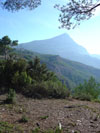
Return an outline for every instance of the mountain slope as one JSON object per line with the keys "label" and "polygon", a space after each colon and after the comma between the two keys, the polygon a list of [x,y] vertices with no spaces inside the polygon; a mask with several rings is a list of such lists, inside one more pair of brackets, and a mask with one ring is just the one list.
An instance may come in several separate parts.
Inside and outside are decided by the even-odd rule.
{"label": "mountain slope", "polygon": [[60,35],[56,37],[50,39],[44,40],[34,41],[27,43],[20,44],[19,47],[36,52],[38,52],[44,54],[60,55],[60,56],[73,61],[77,61],[82,63],[88,65],[98,68],[100,68],[100,60],[94,57],[90,56],[88,52],[87,53],[86,49],[79,45],[71,39],[69,35],[65,34],[61,34],[63,35]]}
{"label": "mountain slope", "polygon": [[60,80],[61,80],[67,84],[68,88],[72,88],[79,84],[80,82],[81,84],[84,80],[88,80],[92,75],[97,81],[100,81],[100,69],[97,69],[80,63],[68,60],[68,59],[61,58],[60,56],[56,55],[45,55],[32,52],[25,50],[21,51],[17,51],[17,54],[24,58],[28,60],[34,60],[32,59],[36,56],[40,57],[41,63],[46,63],[48,68],[54,72],[56,73]]}
{"label": "mountain slope", "polygon": [[32,50],[36,52],[48,54],[58,54],[64,56],[65,52],[72,52],[77,53],[75,52],[82,54],[87,55],[88,53],[84,48],[77,44],[66,34],[62,34],[62,35],[49,39],[46,40],[34,41],[27,43],[21,44],[21,47],[26,48],[24,49]]}

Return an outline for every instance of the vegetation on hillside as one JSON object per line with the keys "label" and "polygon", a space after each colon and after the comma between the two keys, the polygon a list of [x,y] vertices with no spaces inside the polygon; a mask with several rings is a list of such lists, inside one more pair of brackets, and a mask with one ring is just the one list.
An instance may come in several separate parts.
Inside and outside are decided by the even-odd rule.
{"label": "vegetation on hillside", "polygon": [[[89,80],[91,73],[99,77],[99,70],[96,70],[87,66],[82,66],[82,64],[79,64],[62,59],[58,56],[54,56],[46,55],[43,56],[39,54],[35,53],[34,54],[28,51],[23,51],[17,50],[14,51],[12,47],[13,45],[17,45],[17,41],[11,41],[9,37],[5,36],[0,40],[1,54],[1,55],[6,57],[5,59],[1,58],[0,63],[0,93],[8,93],[8,97],[6,100],[6,102],[14,103],[15,99],[15,92],[20,93],[28,97],[37,98],[64,98],[69,97],[70,94],[74,96],[76,98],[84,100],[89,100],[98,99],[100,94],[100,83],[99,85],[92,76]],[[73,86],[72,82],[70,81],[75,81],[73,82],[76,83],[77,87],[73,87],[73,90],[70,86],[71,85]],[[11,58],[10,54],[11,56],[15,55],[15,52],[18,57],[16,58]],[[5,54],[4,50],[8,51],[6,54],[9,54],[9,56],[5,55]],[[13,54],[9,51],[9,49],[13,50]],[[53,72],[49,70],[48,69],[49,68],[54,71],[54,72]],[[41,62],[40,60],[37,56],[41,57]],[[88,81],[84,81],[85,78]],[[78,86],[79,82],[84,84],[79,84]],[[47,63],[48,68],[46,66]],[[70,83],[70,85],[69,86],[69,81]],[[46,62],[46,64],[43,63]],[[59,79],[57,77],[58,75]],[[76,69],[73,68],[75,67]],[[85,69],[87,68],[88,70]],[[86,74],[83,73],[85,72]]]}
{"label": "vegetation on hillside", "polygon": [[68,90],[65,85],[62,84],[57,78],[54,73],[48,70],[45,64],[40,64],[40,62],[39,58],[36,57],[34,60],[34,62],[28,62],[23,59],[14,60],[10,59],[6,60],[1,60],[0,63],[0,93],[4,93],[9,91],[10,88],[13,88],[16,92],[21,93],[27,96],[29,96],[35,98],[49,97],[52,98],[64,98],[67,96]]}
{"label": "vegetation on hillside", "polygon": [[88,79],[92,76],[97,80],[95,81],[100,82],[100,70],[86,65],[82,64],[78,62],[71,61],[60,57],[61,56],[55,55],[46,55],[37,53],[22,49],[19,49],[15,50],[15,52],[16,53],[18,57],[23,58],[28,61],[29,61],[35,58],[35,56],[38,56],[40,59],[40,63],[44,63],[46,64],[48,69],[49,69],[55,73],[59,79],[61,81],[66,84],[69,89],[71,89],[84,82],[84,80],[90,80]]}
{"label": "vegetation on hillside", "polygon": [[[78,105],[76,100],[69,104],[67,100],[61,100],[60,99],[69,98],[69,96],[76,99],[91,101],[96,101],[100,102],[100,84],[96,82],[94,78],[92,77],[80,84],[76,87],[72,89],[67,88],[62,77],[62,82],[58,79],[55,73],[49,70],[46,66],[47,63],[48,66],[51,62],[51,68],[58,71],[57,65],[62,66],[62,74],[65,71],[64,66],[69,68],[65,74],[66,78],[67,75],[76,82],[80,78],[80,75],[84,73],[77,71],[81,69],[85,71],[85,68],[80,66],[83,64],[78,65],[74,63],[74,65],[77,69],[76,73],[71,75],[72,67],[70,68],[70,64],[74,62],[69,62],[69,64],[66,64],[66,61],[60,60],[59,56],[49,56],[51,55],[43,56],[42,57],[38,54],[34,54],[34,58],[32,61],[33,55],[28,51],[26,52],[29,53],[30,57],[23,54],[23,57],[20,52],[21,51],[16,51],[17,58],[13,58],[14,52],[11,59],[10,55],[5,57],[4,59],[4,55],[1,51],[0,68],[0,95],[3,94],[7,93],[7,96],[4,95],[1,96],[0,99],[0,107],[1,112],[0,123],[0,133],[7,132],[19,132],[42,133],[62,133],[63,131],[68,132],[72,132],[72,131],[76,132],[81,131],[81,126],[83,123],[87,125],[87,124],[93,128],[92,130],[94,130],[93,126],[98,124],[100,121],[99,112],[100,112],[98,108],[95,109],[85,105],[82,105],[82,102]],[[39,98],[37,99],[45,98],[49,98],[49,99],[45,100],[35,100],[30,98]],[[82,127],[82,131],[86,132],[87,128],[83,130],[84,125]],[[41,57],[42,61],[36,56],[37,55]],[[94,125],[90,125],[92,120]],[[46,58],[46,64],[43,63]],[[54,98],[59,99],[59,100],[50,99]],[[100,130],[97,127],[95,131]],[[13,53],[9,51],[9,55]],[[5,97],[1,101],[2,96]],[[23,96],[29,97],[28,99]],[[74,74],[77,74],[79,77],[78,77]],[[19,93],[23,95],[15,94]],[[97,73],[97,71],[94,72]],[[89,130],[90,132],[90,127]]]}
{"label": "vegetation on hillside", "polygon": [[75,99],[76,98],[82,100],[86,100],[91,101],[92,100],[99,99],[100,97],[100,83],[96,83],[95,79],[93,77],[89,77],[91,78],[87,81],[85,80],[83,84],[79,84],[73,91],[73,95]]}

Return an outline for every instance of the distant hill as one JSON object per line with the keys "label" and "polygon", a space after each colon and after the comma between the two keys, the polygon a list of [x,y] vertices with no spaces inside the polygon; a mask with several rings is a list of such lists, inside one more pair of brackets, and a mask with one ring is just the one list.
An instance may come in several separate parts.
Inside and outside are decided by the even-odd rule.
{"label": "distant hill", "polygon": [[73,61],[71,61],[67,59],[62,58],[58,55],[45,55],[33,52],[32,52],[25,50],[20,51],[22,50],[17,51],[19,50],[16,51],[16,52],[19,56],[24,58],[28,60],[34,60],[32,59],[36,56],[40,57],[41,63],[46,63],[48,68],[54,72],[56,73],[60,80],[62,80],[62,82],[65,82],[69,88],[73,88],[74,87],[80,83],[81,83],[85,80],[87,80],[91,77],[89,76],[93,76],[96,80],[100,82],[100,69],[97,69],[80,63]]}
{"label": "distant hill", "polygon": [[70,60],[80,62],[84,64],[98,68],[100,68],[100,60],[96,58],[91,56],[84,47],[83,47],[79,45],[74,41],[72,40],[70,36],[66,34],[61,34],[63,35],[60,35],[56,37],[49,39],[45,40],[41,40],[33,41],[28,43],[24,43],[19,45],[19,48],[22,48],[36,52],[38,52],[44,54],[60,55],[60,56]]}

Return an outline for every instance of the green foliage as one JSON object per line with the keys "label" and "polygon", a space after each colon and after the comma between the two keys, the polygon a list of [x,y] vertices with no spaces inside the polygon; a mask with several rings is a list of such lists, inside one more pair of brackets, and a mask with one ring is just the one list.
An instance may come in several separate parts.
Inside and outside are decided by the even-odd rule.
{"label": "green foliage", "polygon": [[10,59],[8,60],[4,60],[0,61],[0,88],[6,88],[4,89],[0,89],[0,93],[4,93],[9,91],[9,88],[14,88],[15,91],[23,94],[29,97],[38,98],[45,98],[43,97],[50,98],[64,98],[69,96],[69,94],[68,90],[65,85],[62,84],[57,78],[54,73],[48,70],[45,64],[41,64],[40,61],[40,60],[37,56],[34,60],[34,62],[28,62],[23,59],[14,60]]}
{"label": "green foliage", "polygon": [[6,59],[8,58],[8,54],[10,51],[11,49],[12,51],[12,47],[18,45],[18,41],[17,40],[11,41],[11,40],[8,36],[4,36],[1,40],[0,38],[0,53],[5,56],[5,60]]}
{"label": "green foliage", "polygon": [[53,82],[55,81],[45,81],[43,82],[38,83],[36,82],[35,84],[28,86],[28,88],[24,90],[24,95],[29,96],[27,97],[40,98],[40,99],[43,98],[64,98],[69,97],[70,94],[68,89],[67,89],[65,85],[64,85],[59,81]]}
{"label": "green foliage", "polygon": [[[44,133],[62,133],[63,131],[58,128],[57,128],[54,130],[51,129],[44,131],[41,132]],[[37,129],[32,130],[32,133],[40,133],[41,131],[39,128],[35,128]]]}
{"label": "green foliage", "polygon": [[40,129],[38,128],[34,128],[36,129],[32,130],[32,133],[39,133],[40,131]]}
{"label": "green foliage", "polygon": [[17,86],[15,88],[19,89],[28,85],[31,84],[32,79],[30,78],[32,77],[28,76],[26,72],[22,72],[20,73],[17,71],[14,75],[12,79],[13,86]]}
{"label": "green foliage", "polygon": [[[23,130],[21,127],[17,126],[13,125],[15,124],[11,124],[7,122],[0,121],[0,133],[19,133],[17,132],[22,133],[24,132],[24,128]],[[63,131],[58,128],[54,129],[49,129],[45,131],[42,131],[38,128],[33,129],[35,130],[30,131],[30,133],[42,133],[40,132],[45,133],[62,133]],[[22,118],[22,121],[20,121],[24,123],[28,122],[28,120],[24,115]]]}
{"label": "green foliage", "polygon": [[9,88],[13,88],[17,91],[21,89],[21,88],[26,86],[31,83],[32,79],[31,81],[31,78],[26,71],[27,65],[26,61],[21,59],[20,59],[16,61],[12,60],[1,61],[0,66],[0,71],[1,69],[0,74],[0,88],[6,88],[6,92],[7,90],[8,92]]}
{"label": "green foliage", "polygon": [[19,133],[17,132],[23,133],[23,130],[19,127],[9,123],[8,122],[0,121],[0,133]]}
{"label": "green foliage", "polygon": [[26,115],[23,115],[19,122],[23,123],[27,123],[29,119],[28,119]]}
{"label": "green foliage", "polygon": [[65,85],[64,85],[59,81],[54,82],[52,81],[48,81],[48,82],[44,84],[45,88],[47,88],[49,96],[49,97],[54,98],[64,98],[69,97],[70,93],[68,89],[68,87],[67,89]]}
{"label": "green foliage", "polygon": [[100,99],[94,99],[91,101],[95,102],[100,103]]}
{"label": "green foliage", "polygon": [[41,116],[40,119],[43,120],[47,119],[49,116],[47,115],[45,116]]}
{"label": "green foliage", "polygon": [[[69,96],[69,92],[65,85],[64,85],[61,83],[53,72],[49,71],[44,63],[40,63],[40,59],[36,56],[34,59],[34,61],[31,61],[27,62],[26,60],[22,59],[12,60],[14,59],[1,60],[0,63],[0,93],[4,93],[9,91],[9,88],[14,88],[15,91],[34,98],[42,98],[46,97],[51,98],[64,98]],[[11,41],[8,36],[6,36],[0,40],[2,45],[9,46],[9,48],[10,48],[18,42],[14,41]],[[10,101],[9,99],[8,101]]]}
{"label": "green foliage", "polygon": [[10,89],[8,93],[8,94],[7,98],[5,102],[9,104],[14,104],[16,101],[16,94],[14,89]]}
{"label": "green foliage", "polygon": [[[21,128],[22,127],[16,126],[13,124],[11,124],[7,122],[0,121],[0,133],[19,133],[17,132],[22,133],[25,131]],[[39,132],[46,133],[62,133],[63,131],[58,128],[54,129],[55,130],[50,129],[45,131],[42,131],[38,128],[33,129],[35,130],[30,131],[30,133],[32,132],[33,133],[41,133]],[[27,117],[23,117],[22,119],[23,121],[21,122],[25,122],[25,123],[29,121],[25,118]]]}
{"label": "green foliage", "polygon": [[58,128],[56,128],[55,133],[63,133],[61,132],[63,131]]}
{"label": "green foliage", "polygon": [[23,50],[18,50],[14,51],[18,56],[23,58],[27,60],[28,61],[32,60],[36,56],[38,56],[40,58],[40,62],[41,64],[45,63],[48,69],[52,71],[56,74],[60,81],[61,81],[66,84],[66,86],[70,89],[74,88],[81,83],[83,83],[85,79],[86,80],[90,80],[89,79],[92,75],[95,78],[97,82],[100,82],[100,70],[89,66],[87,66],[83,64],[76,62],[61,58],[60,56],[54,55],[46,55],[40,54],[26,50],[21,49]]}
{"label": "green foliage", "polygon": [[35,57],[34,62],[30,61],[29,64],[28,69],[27,69],[29,74],[32,78],[33,79],[38,82],[47,81],[52,79],[52,80],[57,77],[55,75],[53,72],[48,71],[48,70],[45,64],[40,64],[40,59],[37,57]]}
{"label": "green foliage", "polygon": [[93,77],[89,77],[91,78],[87,81],[86,82],[85,80],[83,85],[81,84],[74,89],[74,97],[82,100],[89,100],[98,99],[100,95],[100,84],[96,83],[95,79]]}
{"label": "green foliage", "polygon": [[0,133],[7,132],[9,133],[13,131],[13,125],[10,124],[6,122],[0,122]]}

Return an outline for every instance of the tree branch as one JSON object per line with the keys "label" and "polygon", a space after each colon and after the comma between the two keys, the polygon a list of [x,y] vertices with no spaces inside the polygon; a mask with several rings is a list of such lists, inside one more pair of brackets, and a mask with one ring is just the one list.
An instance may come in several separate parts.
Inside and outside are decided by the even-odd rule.
{"label": "tree branch", "polygon": [[89,19],[94,15],[93,12],[96,8],[100,6],[100,3],[94,3],[93,0],[89,1],[91,0],[69,0],[71,1],[66,4],[68,5],[59,6],[61,5],[55,5],[55,9],[56,8],[61,12],[59,16],[59,20],[61,24],[60,28],[64,28],[69,29],[74,28],[78,25],[79,25],[81,21]]}
{"label": "tree branch", "polygon": [[94,6],[90,9],[84,12],[85,13],[91,12],[91,11],[100,6],[100,3]]}

